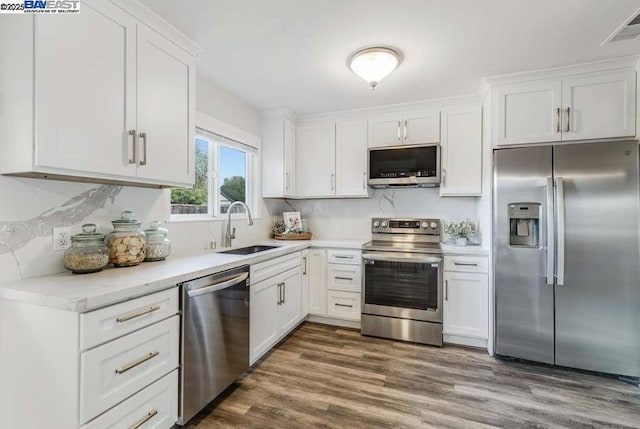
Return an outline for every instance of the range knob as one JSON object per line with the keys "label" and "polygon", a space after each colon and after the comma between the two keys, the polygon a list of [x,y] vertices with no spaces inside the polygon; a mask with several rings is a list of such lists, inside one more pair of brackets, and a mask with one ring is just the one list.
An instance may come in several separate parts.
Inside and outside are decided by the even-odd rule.
{"label": "range knob", "polygon": [[439,225],[435,222],[431,222],[430,225],[429,225],[431,229],[436,229],[438,226]]}
{"label": "range knob", "polygon": [[384,220],[383,222],[382,220],[381,226],[384,228],[388,227],[388,221]]}
{"label": "range knob", "polygon": [[421,224],[421,228],[426,229],[430,226],[429,225],[427,222],[422,222]]}
{"label": "range knob", "polygon": [[377,220],[376,219],[373,223],[373,227],[377,228],[378,227],[380,226],[380,222]]}

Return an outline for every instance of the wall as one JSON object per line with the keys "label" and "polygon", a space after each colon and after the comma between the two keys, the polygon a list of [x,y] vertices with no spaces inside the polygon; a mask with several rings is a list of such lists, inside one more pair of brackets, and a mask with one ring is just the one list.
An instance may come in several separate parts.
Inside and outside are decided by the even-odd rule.
{"label": "wall", "polygon": [[[102,233],[111,231],[111,220],[119,218],[122,210],[133,210],[146,228],[152,220],[169,220],[169,190],[164,190],[19,178],[0,176],[0,281],[5,281],[55,273],[64,271],[62,260],[64,252],[52,252],[52,227],[70,226],[73,234],[80,232],[83,223],[97,223]],[[258,136],[261,134],[259,114],[255,109],[210,82],[200,79],[197,83],[196,102],[198,110]],[[212,240],[222,244],[224,221],[184,222],[167,224],[173,247],[172,258],[203,252]],[[270,229],[271,221],[265,207],[262,218],[249,228],[244,220],[237,220],[232,223],[238,229],[235,244],[241,245],[266,238]]]}
{"label": "wall", "polygon": [[280,199],[266,200],[269,211],[272,216],[282,216],[283,211],[300,211],[303,218],[308,220],[310,229],[316,237],[327,239],[369,239],[371,235],[370,226],[371,217],[430,217],[444,219],[448,218],[455,219],[477,218],[477,198],[471,197],[453,197],[441,198],[437,188],[426,189],[378,189],[370,191],[370,198],[362,199],[278,200]]}

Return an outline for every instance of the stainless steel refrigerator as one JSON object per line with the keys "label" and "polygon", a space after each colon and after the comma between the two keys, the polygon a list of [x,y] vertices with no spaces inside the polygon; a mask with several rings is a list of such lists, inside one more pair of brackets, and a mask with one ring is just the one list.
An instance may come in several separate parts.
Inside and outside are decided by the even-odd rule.
{"label": "stainless steel refrigerator", "polygon": [[640,317],[639,160],[638,141],[625,141],[559,145],[494,150],[493,228],[494,234],[496,354],[568,367],[640,378]]}

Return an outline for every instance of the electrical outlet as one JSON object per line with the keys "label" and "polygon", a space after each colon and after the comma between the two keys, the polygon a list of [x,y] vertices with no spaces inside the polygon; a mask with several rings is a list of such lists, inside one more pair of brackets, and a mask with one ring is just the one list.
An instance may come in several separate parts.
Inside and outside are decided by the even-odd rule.
{"label": "electrical outlet", "polygon": [[67,249],[71,246],[71,234],[70,227],[60,227],[56,228],[53,228],[53,251],[61,251]]}

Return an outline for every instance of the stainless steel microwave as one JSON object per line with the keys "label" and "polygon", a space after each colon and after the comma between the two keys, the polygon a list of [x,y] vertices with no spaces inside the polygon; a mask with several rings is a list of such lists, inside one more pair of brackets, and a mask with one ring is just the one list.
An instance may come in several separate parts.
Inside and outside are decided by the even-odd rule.
{"label": "stainless steel microwave", "polygon": [[440,185],[440,144],[425,144],[421,145],[409,145],[368,148],[368,185],[375,188],[400,187],[435,187]]}

